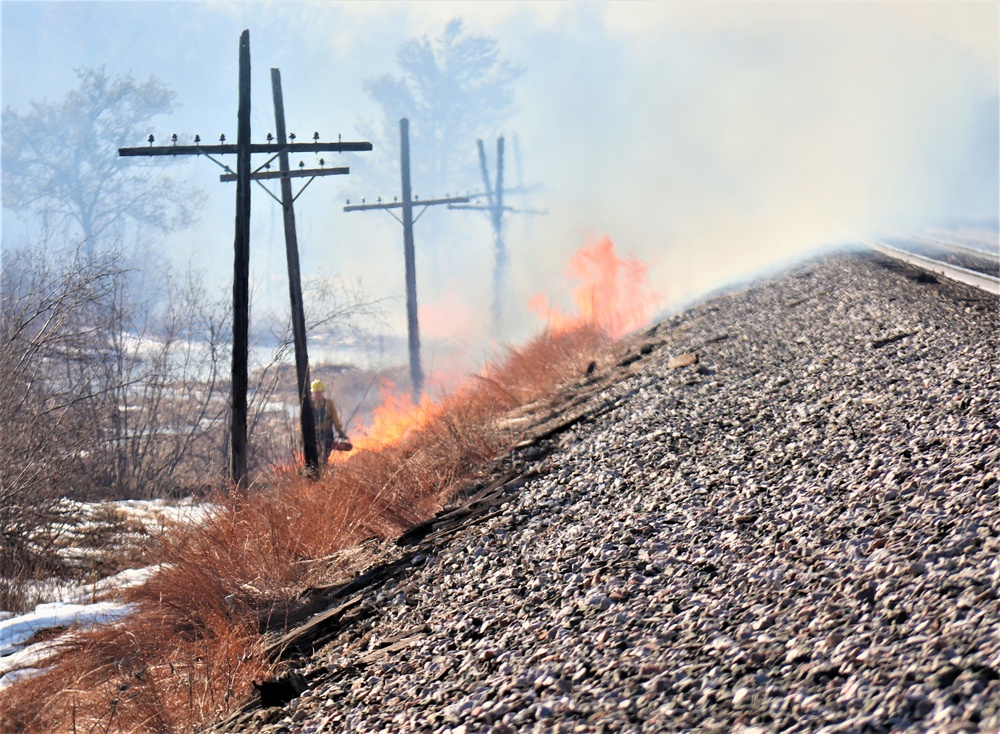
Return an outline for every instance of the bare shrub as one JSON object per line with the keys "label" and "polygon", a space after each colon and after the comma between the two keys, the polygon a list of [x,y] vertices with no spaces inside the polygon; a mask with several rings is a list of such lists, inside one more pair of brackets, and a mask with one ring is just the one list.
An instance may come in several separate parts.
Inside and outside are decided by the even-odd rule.
{"label": "bare shrub", "polygon": [[93,424],[101,428],[86,462],[89,475],[96,478],[102,495],[125,498],[147,498],[186,494],[194,487],[219,481],[226,454],[221,427],[227,408],[223,375],[229,358],[229,332],[225,299],[210,297],[196,273],[177,274],[167,271],[162,274],[162,293],[153,298],[132,292],[127,276],[119,280],[106,307],[110,321],[101,346],[103,368],[98,377],[104,389],[87,405]]}
{"label": "bare shrub", "polygon": [[32,543],[33,530],[61,519],[58,501],[65,491],[64,481],[86,450],[87,427],[79,409],[101,389],[94,381],[93,355],[89,347],[100,325],[87,318],[106,299],[120,271],[113,258],[84,263],[78,255],[68,267],[56,268],[37,258],[8,253],[2,272],[2,301],[0,305],[0,509],[0,607],[18,609],[25,603],[20,582],[52,569],[56,559]]}
{"label": "bare shrub", "polygon": [[2,272],[3,293],[0,308],[0,608],[22,610],[33,601],[24,595],[26,581],[67,572],[53,551],[51,528],[71,519],[64,516],[72,504],[59,503],[62,498],[81,499],[167,496],[217,481],[226,457],[219,425],[227,407],[221,373],[227,359],[228,332],[219,302],[213,303],[195,276],[164,275],[166,297],[157,300],[137,295],[120,256],[85,257],[78,251],[62,255],[23,251],[5,253]]}

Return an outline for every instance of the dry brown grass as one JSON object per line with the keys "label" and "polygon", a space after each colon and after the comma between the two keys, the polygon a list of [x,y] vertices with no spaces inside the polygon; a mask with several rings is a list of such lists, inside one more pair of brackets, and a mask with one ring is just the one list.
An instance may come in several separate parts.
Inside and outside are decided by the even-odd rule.
{"label": "dry brown grass", "polygon": [[550,394],[560,382],[579,377],[592,359],[599,359],[610,341],[600,329],[585,324],[571,330],[544,333],[524,347],[512,350],[431,412],[423,424],[376,451],[359,451],[324,473],[318,481],[310,481],[289,470],[277,472],[272,483],[254,492],[217,497],[218,512],[200,527],[164,540],[160,558],[165,568],[142,587],[127,593],[126,599],[136,604],[136,612],[121,623],[78,635],[59,652],[50,673],[13,685],[3,693],[6,732],[191,732],[226,713],[246,699],[254,680],[261,680],[274,671],[264,655],[261,631],[278,627],[319,564],[310,561],[328,557],[372,537],[389,539],[434,515],[457,480],[472,475],[478,467],[507,449],[514,438],[501,424],[506,412]]}

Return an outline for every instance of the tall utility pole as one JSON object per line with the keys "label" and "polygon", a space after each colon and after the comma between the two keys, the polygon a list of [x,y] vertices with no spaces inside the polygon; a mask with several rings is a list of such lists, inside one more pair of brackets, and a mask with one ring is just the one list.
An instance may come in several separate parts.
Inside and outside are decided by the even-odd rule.
{"label": "tall utility pole", "polygon": [[[279,68],[272,68],[271,73],[277,135],[275,139],[278,145],[285,145],[277,155],[279,162],[279,172],[273,172],[261,170],[269,168],[274,156],[250,175],[253,180],[280,178],[281,199],[276,198],[273,193],[261,184],[262,189],[282,206],[289,284],[293,337],[304,461],[308,472],[314,475],[319,467],[319,451],[309,385],[309,366],[298,247],[293,203],[314,178],[321,176],[349,174],[349,167],[290,170],[287,138],[295,138],[294,134],[286,134],[283,98]],[[291,178],[309,177],[297,194],[292,194]],[[220,181],[229,182],[236,180],[236,175],[228,173],[220,176]],[[318,140],[320,134],[314,133],[314,140]],[[272,135],[268,134],[268,141],[272,141]]]}
{"label": "tall utility pole", "polygon": [[[420,402],[424,378],[420,358],[420,346],[416,286],[415,253],[413,226],[415,222],[429,206],[444,204],[448,205],[470,202],[469,197],[453,197],[420,201],[412,196],[411,188],[409,142],[409,124],[407,118],[401,118],[400,123],[400,157],[402,202],[379,203],[374,204],[348,205],[344,207],[344,212],[357,211],[402,209],[402,216],[400,220],[392,211],[388,212],[403,225],[409,363],[412,388],[412,398],[415,405]],[[414,206],[422,206],[421,211],[414,218],[413,211]]]}
{"label": "tall utility pole", "polygon": [[[309,367],[304,310],[301,285],[301,279],[291,180],[284,175],[281,179],[281,195],[291,307],[292,324],[304,459],[307,469],[316,470],[319,464],[319,453],[316,439],[315,424],[309,386]],[[287,144],[282,89],[279,69],[271,68],[271,77],[275,112],[276,138],[279,145]],[[279,169],[281,173],[289,173],[289,162],[287,150],[279,153]]]}
{"label": "tall utility pole", "polygon": [[477,139],[477,146],[481,172],[488,204],[491,223],[494,233],[494,257],[492,314],[494,327],[498,327],[501,315],[502,293],[509,264],[509,258],[503,236],[503,217],[504,207],[503,200],[504,190],[503,186],[504,166],[504,137],[497,138],[496,157],[496,188],[491,190],[483,141]]}
{"label": "tall utility pole", "polygon": [[[491,184],[484,145],[481,139],[477,140],[478,157],[484,188],[484,192],[471,195],[471,199],[486,199],[486,205],[477,204],[448,206],[452,209],[466,209],[483,211],[488,214],[493,232],[493,242],[494,262],[492,283],[493,297],[491,310],[494,332],[498,332],[502,311],[503,296],[509,265],[509,258],[504,238],[503,226],[505,213],[545,214],[542,210],[515,209],[505,205],[503,196],[510,193],[522,193],[527,190],[522,186],[512,189],[504,189],[504,137],[497,138],[496,157],[496,184]],[[515,136],[515,154],[517,154],[517,141]]]}
{"label": "tall utility pole", "polygon": [[239,63],[239,89],[237,151],[237,178],[234,256],[233,305],[233,347],[231,365],[231,381],[232,397],[230,430],[232,443],[231,476],[237,487],[244,482],[247,471],[247,422],[249,291],[249,229],[251,208],[250,189],[250,54],[248,30],[244,30],[240,40]]}
{"label": "tall utility pole", "polygon": [[401,118],[400,125],[401,191],[402,195],[402,220],[404,236],[404,251],[408,344],[408,350],[410,358],[410,369],[414,403],[419,404],[423,382],[423,374],[420,357],[419,327],[417,309],[415,258],[413,231],[413,208],[410,169],[408,118]]}
{"label": "tall utility pole", "polygon": [[[176,145],[177,135],[172,136],[173,145],[153,147],[154,135],[148,137],[149,148],[119,148],[119,156],[159,156],[204,155],[227,171],[220,180],[237,182],[234,253],[232,386],[231,401],[231,478],[236,487],[245,487],[247,472],[247,414],[249,315],[249,256],[250,184],[255,179],[281,177],[283,185],[290,177],[328,175],[347,172],[347,168],[310,171],[267,173],[251,170],[251,154],[264,153],[271,156],[267,163],[284,153],[287,167],[287,153],[315,152],[371,151],[372,146],[370,142],[320,143],[316,134],[313,143],[277,143],[255,144],[250,142],[250,63],[249,30],[244,30],[240,37],[238,128],[237,145],[225,144],[225,136],[220,136],[220,145],[201,145],[200,136],[195,136],[195,145]],[[228,167],[212,156],[237,154],[237,170],[234,176]]]}

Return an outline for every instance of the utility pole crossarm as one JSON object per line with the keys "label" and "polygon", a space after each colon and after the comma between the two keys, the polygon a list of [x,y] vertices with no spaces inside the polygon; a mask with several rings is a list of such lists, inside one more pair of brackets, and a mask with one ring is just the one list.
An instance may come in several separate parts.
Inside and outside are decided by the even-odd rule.
{"label": "utility pole crossarm", "polygon": [[[251,174],[251,179],[255,180],[270,179],[285,179],[305,177],[313,177],[333,175],[346,175],[350,173],[349,167],[335,167],[333,168],[309,169],[301,169],[287,172],[277,171],[259,172]],[[236,174],[228,173],[220,175],[220,182],[231,182],[237,180]]]}
{"label": "utility pole crossarm", "polygon": [[[543,209],[524,209],[507,206],[503,206],[502,211],[506,213],[528,214],[535,215],[547,215],[549,212]],[[494,208],[481,205],[449,205],[448,209],[461,210],[468,210],[494,212]]]}
{"label": "utility pole crossarm", "polygon": [[[504,195],[524,194],[528,194],[537,192],[542,190],[546,187],[540,184],[534,184],[530,185],[521,185],[511,188],[504,188]],[[473,200],[486,198],[490,195],[485,192],[477,192],[475,193],[469,193],[468,197]]]}
{"label": "utility pole crossarm", "polygon": [[[360,142],[312,143],[294,143],[283,145],[272,143],[249,144],[250,154],[264,154],[320,152],[363,152],[372,150],[372,143],[367,141]],[[159,156],[212,154],[217,155],[236,154],[238,145],[221,144],[219,145],[202,145],[184,146],[178,145],[119,148],[118,152],[120,156]]]}
{"label": "utility pole crossarm", "polygon": [[[344,207],[344,212],[384,209],[389,209],[402,208],[404,203],[395,201],[371,204],[349,205]],[[417,199],[412,202],[414,207],[446,204],[450,206],[454,204],[468,203],[471,200],[467,197],[450,197],[448,198],[421,200]]]}

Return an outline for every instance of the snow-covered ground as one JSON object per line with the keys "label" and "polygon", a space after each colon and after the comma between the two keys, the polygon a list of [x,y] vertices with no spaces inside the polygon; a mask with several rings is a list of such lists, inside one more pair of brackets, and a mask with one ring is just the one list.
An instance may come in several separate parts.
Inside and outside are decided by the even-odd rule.
{"label": "snow-covered ground", "polygon": [[87,604],[73,604],[56,602],[41,604],[32,612],[0,621],[0,691],[16,680],[41,671],[45,660],[54,652],[59,638],[55,637],[29,645],[25,644],[42,630],[66,628],[67,632],[91,627],[96,624],[113,622],[127,615],[130,610],[129,605],[112,602],[98,602]]}
{"label": "snow-covered ground", "polygon": [[[129,568],[107,577],[85,582],[51,579],[34,582],[28,591],[39,602],[33,611],[19,615],[0,610],[0,691],[17,680],[44,670],[44,664],[64,635],[102,624],[115,622],[130,614],[131,606],[109,599],[116,591],[141,584],[158,570],[160,565],[138,568]],[[103,554],[117,554],[124,547],[138,547],[153,535],[160,535],[174,527],[203,521],[212,511],[212,507],[204,503],[169,503],[162,500],[73,503],[73,509],[80,522],[55,528],[62,540],[60,555],[69,560],[83,562]],[[113,539],[99,547],[76,541],[91,537],[104,537],[111,517],[117,529]],[[30,641],[48,630],[54,631],[35,642]]]}

